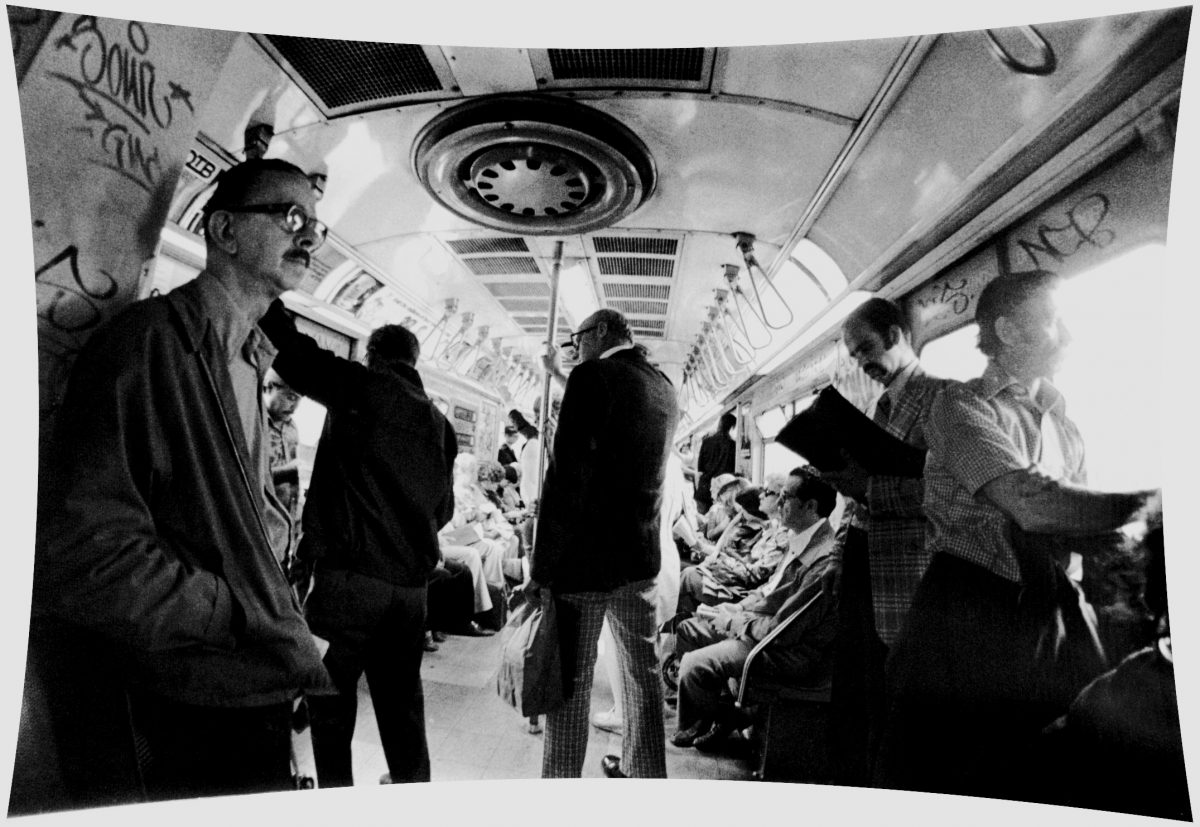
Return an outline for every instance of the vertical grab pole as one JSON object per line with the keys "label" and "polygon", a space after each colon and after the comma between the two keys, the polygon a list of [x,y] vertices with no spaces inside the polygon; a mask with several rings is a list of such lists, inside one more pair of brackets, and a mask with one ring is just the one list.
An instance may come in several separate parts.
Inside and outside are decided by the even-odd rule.
{"label": "vertical grab pole", "polygon": [[[546,426],[550,418],[550,408],[551,386],[554,379],[547,370],[543,377],[540,412],[538,421],[539,439],[538,473],[536,489],[540,512],[541,487],[543,483],[546,469],[546,459],[548,450]],[[564,242],[560,240],[555,242],[550,281],[551,290],[546,343],[548,351],[554,347],[553,340],[557,330],[559,283],[563,258]],[[537,521],[534,523],[534,539],[536,543]]]}

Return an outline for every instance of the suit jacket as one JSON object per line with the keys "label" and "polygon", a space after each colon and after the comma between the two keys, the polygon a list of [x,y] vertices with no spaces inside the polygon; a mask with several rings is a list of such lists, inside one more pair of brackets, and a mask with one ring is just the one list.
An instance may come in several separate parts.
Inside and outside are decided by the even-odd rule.
{"label": "suit jacket", "polygon": [[531,577],[559,593],[609,591],[628,583],[655,578],[660,568],[660,523],[665,467],[679,415],[675,390],[669,380],[636,349],[626,349],[605,358],[586,361],[574,368],[567,383],[542,492]]}
{"label": "suit jacket", "polygon": [[824,592],[821,580],[829,565],[835,541],[835,532],[826,522],[813,535],[803,553],[790,563],[779,586],[768,597],[748,598],[743,604],[743,611],[734,617],[729,630],[755,643],[764,638],[791,614],[815,597],[816,601],[771,642],[763,653],[765,668],[772,675],[800,678],[818,678],[827,675],[831,668],[832,648],[837,629],[836,599]]}
{"label": "suit jacket", "polygon": [[[868,486],[868,554],[876,631],[884,643],[890,645],[898,634],[917,586],[930,560],[925,537],[926,523],[923,510],[924,488],[923,478],[872,476]],[[883,430],[911,445],[927,449],[924,426],[931,407],[947,380],[928,376],[918,364],[900,395],[891,398],[891,408]]]}

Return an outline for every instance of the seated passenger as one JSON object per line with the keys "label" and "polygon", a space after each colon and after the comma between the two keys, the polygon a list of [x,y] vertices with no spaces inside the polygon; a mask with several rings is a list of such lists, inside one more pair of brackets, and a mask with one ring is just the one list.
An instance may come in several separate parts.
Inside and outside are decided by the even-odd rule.
{"label": "seated passenger", "polygon": [[455,461],[455,512],[450,524],[441,531],[440,536],[445,546],[469,546],[477,550],[482,561],[484,578],[487,583],[503,587],[506,575],[517,579],[521,579],[521,568],[518,556],[519,541],[513,528],[487,494],[484,485],[494,489],[496,484],[491,469],[500,467],[493,462],[481,464],[473,454],[460,453]]}
{"label": "seated passenger", "polygon": [[779,494],[785,484],[782,475],[772,475],[762,489],[752,488],[738,495],[735,501],[739,510],[739,524],[722,536],[724,541],[736,528],[755,528],[754,537],[753,543],[743,551],[738,549],[745,541],[736,539],[727,543],[714,555],[698,565],[685,569],[682,575],[678,612],[694,612],[700,604],[712,605],[740,599],[767,581],[782,560],[788,545],[788,533],[779,520]]}
{"label": "seated passenger", "polygon": [[759,657],[757,674],[804,683],[818,682],[828,677],[836,628],[835,600],[822,591],[821,580],[828,566],[835,536],[827,521],[837,499],[834,490],[805,468],[787,479],[781,498],[782,523],[790,532],[788,551],[772,577],[743,600],[700,609],[704,613],[683,622],[677,627],[677,650],[683,652],[679,673],[678,730],[671,739],[674,746],[707,749],[719,745],[735,727],[731,710],[721,705],[721,696],[729,678],[738,678],[753,647],[795,611],[812,601],[803,615],[791,623]]}
{"label": "seated passenger", "polygon": [[525,516],[524,504],[520,497],[519,488],[519,471],[516,465],[509,465],[503,467],[504,479],[499,486],[499,493],[502,511],[510,523],[516,524],[524,520]]}
{"label": "seated passenger", "polygon": [[713,505],[701,518],[701,526],[703,537],[699,547],[702,556],[707,557],[715,551],[715,544],[736,515],[734,500],[737,494],[749,487],[749,481],[733,475],[720,475],[712,481]]}

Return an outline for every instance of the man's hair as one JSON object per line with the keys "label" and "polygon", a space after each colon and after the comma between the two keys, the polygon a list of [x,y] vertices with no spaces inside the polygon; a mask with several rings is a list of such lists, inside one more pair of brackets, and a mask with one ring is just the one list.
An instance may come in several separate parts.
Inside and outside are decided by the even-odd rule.
{"label": "man's hair", "polygon": [[1058,275],[1040,270],[1026,272],[1004,274],[989,282],[980,293],[976,307],[975,320],[979,327],[978,340],[978,349],[989,357],[994,357],[1001,351],[1003,344],[995,330],[996,321],[1001,317],[1011,316],[1020,305],[1040,292],[1051,292],[1063,282]]}
{"label": "man's hair", "polygon": [[735,426],[737,420],[736,415],[731,412],[727,412],[720,417],[718,428],[720,433],[726,433]]}
{"label": "man's hair", "polygon": [[817,505],[817,512],[820,517],[828,517],[832,512],[836,504],[836,491],[808,466],[792,470],[791,476],[801,479],[800,484],[796,490],[795,495],[799,501],[815,500]]}
{"label": "man's hair", "polygon": [[307,178],[303,170],[291,163],[280,159],[250,159],[220,172],[216,179],[216,189],[202,210],[202,226],[207,234],[209,219],[214,212],[243,206],[247,194],[264,174],[272,172],[292,174]]}
{"label": "man's hair", "polygon": [[591,317],[592,325],[607,324],[608,335],[622,341],[632,342],[632,334],[627,320],[621,312],[610,308],[602,308],[594,313]]}
{"label": "man's hair", "polygon": [[479,460],[477,471],[477,480],[481,483],[489,482],[494,483],[502,482],[505,478],[505,474],[503,468],[498,462],[488,459]]}
{"label": "man's hair", "polygon": [[392,368],[398,363],[414,368],[420,355],[420,344],[415,334],[407,328],[398,324],[386,324],[372,331],[367,343],[367,366],[374,368]]}
{"label": "man's hair", "polygon": [[906,316],[900,306],[889,300],[879,297],[873,297],[868,299],[851,313],[843,324],[854,322],[863,323],[885,340],[888,332],[893,325],[899,327],[905,335],[911,337],[911,327]]}

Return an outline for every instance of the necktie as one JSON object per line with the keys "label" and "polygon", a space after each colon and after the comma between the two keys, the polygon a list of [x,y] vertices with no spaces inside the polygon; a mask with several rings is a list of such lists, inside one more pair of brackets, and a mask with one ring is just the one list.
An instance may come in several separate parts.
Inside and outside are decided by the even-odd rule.
{"label": "necktie", "polygon": [[877,401],[873,417],[873,421],[881,427],[886,426],[889,420],[891,404],[890,397],[885,392]]}

